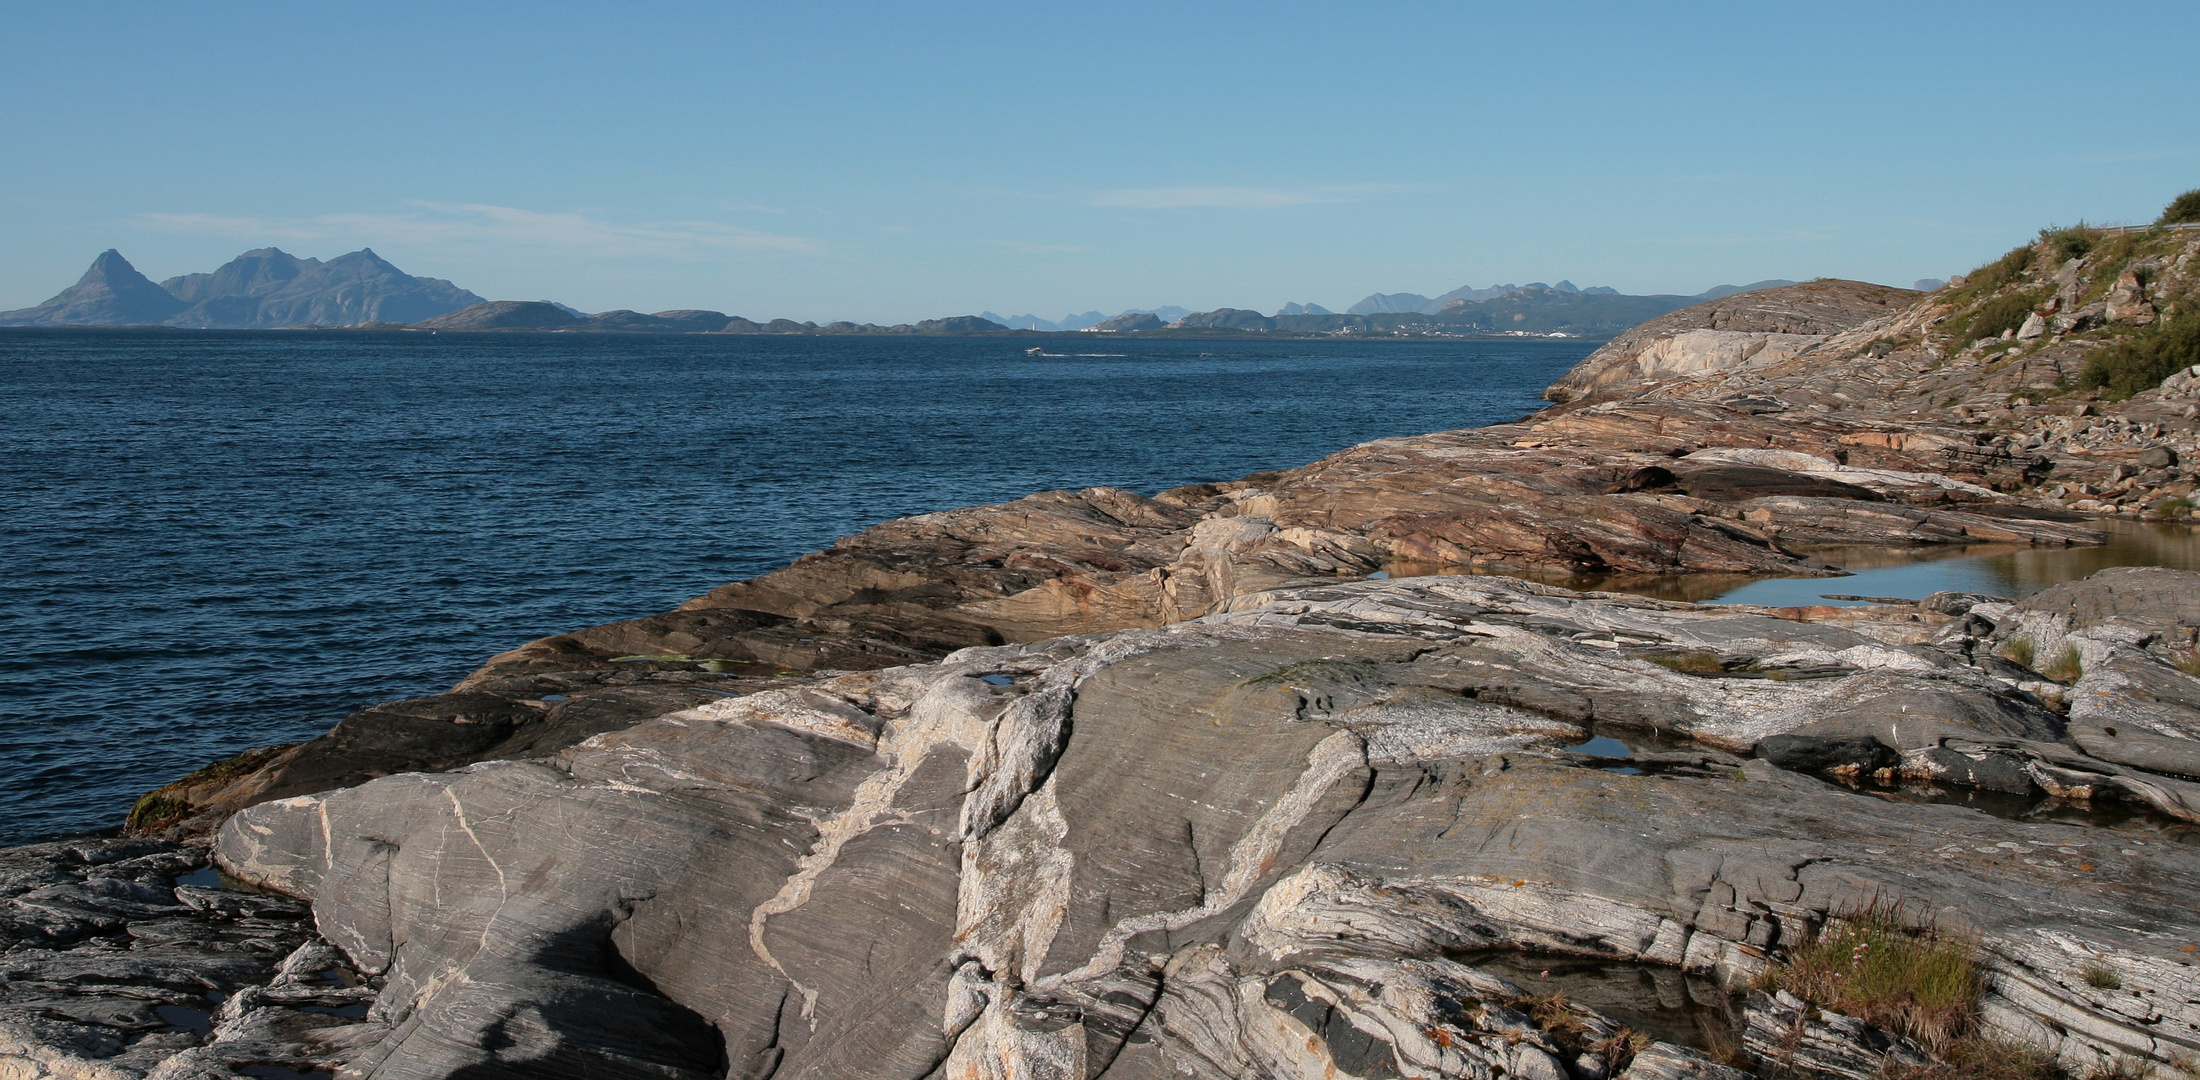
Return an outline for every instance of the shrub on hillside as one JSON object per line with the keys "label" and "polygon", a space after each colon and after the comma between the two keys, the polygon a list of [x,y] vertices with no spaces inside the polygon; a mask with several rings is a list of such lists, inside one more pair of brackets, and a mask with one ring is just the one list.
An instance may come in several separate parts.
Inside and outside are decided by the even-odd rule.
{"label": "shrub on hillside", "polygon": [[2027,244],[2011,250],[1994,262],[1978,268],[1967,275],[1963,287],[1967,292],[1978,293],[1990,292],[2018,278],[2033,262],[2036,252],[2032,245]]}
{"label": "shrub on hillside", "polygon": [[2083,389],[2098,389],[2110,400],[2121,400],[2159,385],[2164,379],[2182,369],[2200,363],[2200,310],[2189,310],[2161,324],[2152,331],[2093,352],[2078,380]]}
{"label": "shrub on hillside", "polygon": [[2042,297],[2033,289],[1996,296],[1968,313],[1956,317],[1947,326],[1960,347],[1980,338],[1998,337],[2005,331],[2020,328]]}
{"label": "shrub on hillside", "polygon": [[2050,227],[2041,230],[2040,237],[2055,254],[2058,262],[2082,256],[2092,250],[2097,239],[2097,231],[2086,226],[2081,220],[2076,226],[2065,228]]}
{"label": "shrub on hillside", "polygon": [[2170,203],[2157,224],[2200,223],[2200,189],[2194,189],[2180,195]]}

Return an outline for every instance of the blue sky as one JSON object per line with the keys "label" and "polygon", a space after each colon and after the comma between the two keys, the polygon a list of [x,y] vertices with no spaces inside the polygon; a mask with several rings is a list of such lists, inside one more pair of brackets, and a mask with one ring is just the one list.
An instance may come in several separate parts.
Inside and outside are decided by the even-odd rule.
{"label": "blue sky", "polygon": [[958,313],[1279,306],[1292,300],[1340,308],[1366,294],[1563,278],[1635,292],[1693,292],[1724,282],[1837,275],[1898,284],[1965,271],[2050,223],[2144,221],[2200,177],[2200,4],[1924,4],[642,4],[8,3],[0,69],[0,309],[35,304],[74,280],[98,251],[115,246],[152,278],[205,269],[263,244],[324,258],[368,245],[412,273],[449,278],[490,298],[555,299],[584,309],[704,307],[755,317],[896,321]]}

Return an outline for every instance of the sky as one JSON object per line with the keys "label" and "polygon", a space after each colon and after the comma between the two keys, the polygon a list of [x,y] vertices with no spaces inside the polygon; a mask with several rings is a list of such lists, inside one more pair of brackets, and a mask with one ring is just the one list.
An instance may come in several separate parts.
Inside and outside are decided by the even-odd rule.
{"label": "sky", "polygon": [[890,322],[990,311],[1043,316],[1167,305],[1274,309],[1291,300],[1341,309],[1368,294],[1561,279],[1634,293],[1696,293],[1715,284],[1834,276],[1897,284],[1967,271],[2051,224],[2145,222],[2200,176],[2200,4],[2137,2],[2106,11],[2060,4],[1044,3],[957,4],[119,3],[0,1],[0,310],[43,302],[112,246],[153,279],[204,270],[261,245],[325,259],[366,245],[410,273],[448,279],[492,299],[552,299],[585,310],[707,308],[749,317]]}

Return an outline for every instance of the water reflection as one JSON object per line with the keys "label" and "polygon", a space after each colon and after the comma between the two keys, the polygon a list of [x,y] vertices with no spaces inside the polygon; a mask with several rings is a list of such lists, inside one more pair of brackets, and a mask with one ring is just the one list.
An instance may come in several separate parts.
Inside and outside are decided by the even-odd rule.
{"label": "water reflection", "polygon": [[[1864,602],[1827,600],[1825,594],[1917,599],[1936,591],[1959,590],[2022,597],[2060,582],[2084,578],[2101,569],[2120,566],[2159,566],[2200,571],[2200,533],[2188,525],[2105,519],[2091,523],[2107,537],[2105,545],[2082,547],[2038,547],[2002,544],[1957,546],[1794,548],[1798,552],[1850,573],[1841,577],[1771,578],[1733,574],[1648,575],[1644,574],[1571,575],[1523,571],[1486,571],[1576,590],[1620,592],[1678,601],[1758,604],[1768,606],[1844,605]],[[1476,573],[1466,568],[1399,561],[1385,565],[1391,577]]]}

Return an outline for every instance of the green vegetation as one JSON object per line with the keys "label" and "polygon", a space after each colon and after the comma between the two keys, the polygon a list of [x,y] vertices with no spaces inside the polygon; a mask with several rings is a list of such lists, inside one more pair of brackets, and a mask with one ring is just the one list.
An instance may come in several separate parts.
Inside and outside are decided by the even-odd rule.
{"label": "green vegetation", "polygon": [[2026,289],[2000,295],[1951,320],[1947,327],[1960,347],[1980,338],[1999,337],[2003,332],[2020,328],[2025,320],[2045,297],[2044,290]]}
{"label": "green vegetation", "polygon": [[156,791],[139,798],[126,820],[125,828],[132,831],[159,827],[181,816],[189,810],[189,804],[183,799]]}
{"label": "green vegetation", "polygon": [[2088,227],[2082,221],[2075,226],[2064,228],[2051,226],[2040,231],[2040,238],[2056,255],[2058,262],[2080,257],[2093,250],[2100,235],[2098,231]]}
{"label": "green vegetation", "polygon": [[1906,925],[1896,904],[1876,902],[1830,920],[1813,938],[1760,978],[1765,989],[1781,989],[1812,1003],[1907,1036],[1939,1056],[1973,1035],[1978,1001],[1982,988],[1975,942],[1933,928]]}
{"label": "green vegetation", "polygon": [[2200,309],[2191,309],[2157,325],[2152,330],[2091,353],[2079,380],[2081,388],[2102,390],[2102,396],[2111,400],[2122,400],[2159,385],[2169,375],[2200,362]]}
{"label": "green vegetation", "polygon": [[2172,664],[2185,674],[2196,677],[2200,677],[2200,651],[2188,651],[2173,654]]}
{"label": "green vegetation", "polygon": [[2036,658],[2034,644],[2028,637],[2016,637],[2006,642],[2000,651],[2002,657],[2027,668],[2031,668]]}
{"label": "green vegetation", "polygon": [[1648,661],[1677,672],[1690,673],[1718,673],[1724,671],[1724,666],[1714,652],[1700,650],[1674,654],[1666,654],[1647,657]]}
{"label": "green vegetation", "polygon": [[2082,662],[2075,645],[2066,644],[2044,667],[2037,669],[2042,675],[2054,681],[2067,683],[2076,681],[2082,674]]}
{"label": "green vegetation", "polygon": [[2011,250],[1996,261],[1981,267],[1966,276],[1961,292],[1976,295],[1991,292],[2017,279],[2031,266],[2036,254],[2034,247],[2028,244]]}
{"label": "green vegetation", "polygon": [[2156,224],[2200,223],[2200,188],[2184,192],[2171,202]]}
{"label": "green vegetation", "polygon": [[2174,497],[2160,501],[2153,508],[2154,512],[2161,517],[2172,519],[2183,519],[2191,516],[2196,504],[2192,500],[2181,497]]}
{"label": "green vegetation", "polygon": [[2088,961],[2079,974],[2086,984],[2096,989],[2111,990],[2120,989],[2123,984],[2120,976],[2115,970],[2099,960]]}
{"label": "green vegetation", "polygon": [[1885,1080],[2068,1080],[2068,1075],[2052,1055],[2033,1045],[2000,1042],[1975,1037],[1956,1042],[1935,1061],[1924,1067],[1889,1066],[1884,1072]]}

